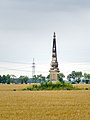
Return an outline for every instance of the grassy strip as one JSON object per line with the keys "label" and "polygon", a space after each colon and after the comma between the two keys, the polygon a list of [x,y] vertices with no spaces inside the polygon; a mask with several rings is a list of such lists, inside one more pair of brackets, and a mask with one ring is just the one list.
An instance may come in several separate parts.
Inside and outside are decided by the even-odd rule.
{"label": "grassy strip", "polygon": [[42,90],[81,90],[81,88],[76,87],[71,84],[66,82],[62,82],[62,83],[58,81],[56,83],[52,83],[51,81],[49,82],[44,82],[40,84],[33,84],[33,85],[23,89],[24,90],[29,90],[34,91],[37,90],[35,91],[39,90],[37,91]]}

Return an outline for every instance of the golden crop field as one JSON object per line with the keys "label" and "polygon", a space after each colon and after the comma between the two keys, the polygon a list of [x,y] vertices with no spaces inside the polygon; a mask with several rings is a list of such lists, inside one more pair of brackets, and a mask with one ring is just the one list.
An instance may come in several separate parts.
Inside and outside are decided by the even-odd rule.
{"label": "golden crop field", "polygon": [[[29,86],[27,85],[0,85],[0,120],[90,120],[90,90],[73,90],[69,91],[65,90],[55,91],[23,91],[19,90],[26,86]],[[13,88],[17,90],[13,92]]]}
{"label": "golden crop field", "polygon": [[22,90],[22,89],[27,87],[31,85],[29,84],[0,84],[0,91],[9,91],[18,90]]}
{"label": "golden crop field", "polygon": [[73,84],[73,86],[74,86],[85,89],[85,88],[89,88],[90,90],[90,84]]}

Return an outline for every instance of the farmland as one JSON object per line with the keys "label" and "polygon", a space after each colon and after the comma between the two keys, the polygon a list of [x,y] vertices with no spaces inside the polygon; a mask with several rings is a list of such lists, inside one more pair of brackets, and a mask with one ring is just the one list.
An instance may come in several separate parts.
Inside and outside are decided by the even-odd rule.
{"label": "farmland", "polygon": [[[65,90],[55,91],[22,91],[21,89],[29,85],[0,85],[0,120],[89,120],[90,118],[90,90],[73,90],[69,91]],[[80,85],[84,87],[86,86]],[[13,90],[16,89],[16,91]],[[88,87],[90,87],[89,85]]]}

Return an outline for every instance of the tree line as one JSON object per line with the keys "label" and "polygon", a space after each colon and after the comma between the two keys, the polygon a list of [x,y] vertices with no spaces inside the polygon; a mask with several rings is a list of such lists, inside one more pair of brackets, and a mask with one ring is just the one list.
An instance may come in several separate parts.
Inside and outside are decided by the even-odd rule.
{"label": "tree line", "polygon": [[13,85],[13,83],[18,84],[20,83],[21,84],[25,83],[26,85],[28,80],[29,80],[28,76],[21,76],[18,78],[17,79],[15,75],[11,75],[7,74],[9,75],[3,75],[1,76],[0,74],[0,83],[4,84],[8,84],[12,83]]}
{"label": "tree line", "polygon": [[82,83],[86,83],[86,84],[90,83],[90,74],[84,73],[84,74],[80,71],[81,72],[72,71],[67,77],[68,81],[74,83],[80,83],[82,80]]}
{"label": "tree line", "polygon": [[[16,84],[20,84],[35,83],[39,83],[47,81],[50,81],[50,75],[51,74],[47,75],[47,77],[43,76],[42,74],[38,75],[34,75],[33,78],[29,78],[28,76],[21,76],[17,78],[16,77],[15,75],[11,75],[7,74],[9,75],[3,75],[1,76],[0,74],[0,83],[3,84],[11,84],[9,83]],[[84,73],[84,74],[80,71],[81,72],[76,71],[72,71],[71,73],[67,75],[67,81],[73,84],[80,83],[80,82],[88,84],[89,82],[90,84],[90,74]],[[62,82],[64,81],[65,75],[63,73],[59,73],[59,81]]]}

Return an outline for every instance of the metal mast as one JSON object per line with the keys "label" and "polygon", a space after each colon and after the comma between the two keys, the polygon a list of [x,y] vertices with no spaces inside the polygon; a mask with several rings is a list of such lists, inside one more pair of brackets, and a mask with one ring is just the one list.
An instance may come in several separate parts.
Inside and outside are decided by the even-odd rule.
{"label": "metal mast", "polygon": [[32,69],[32,79],[35,74],[35,64],[34,59],[33,57]]}

